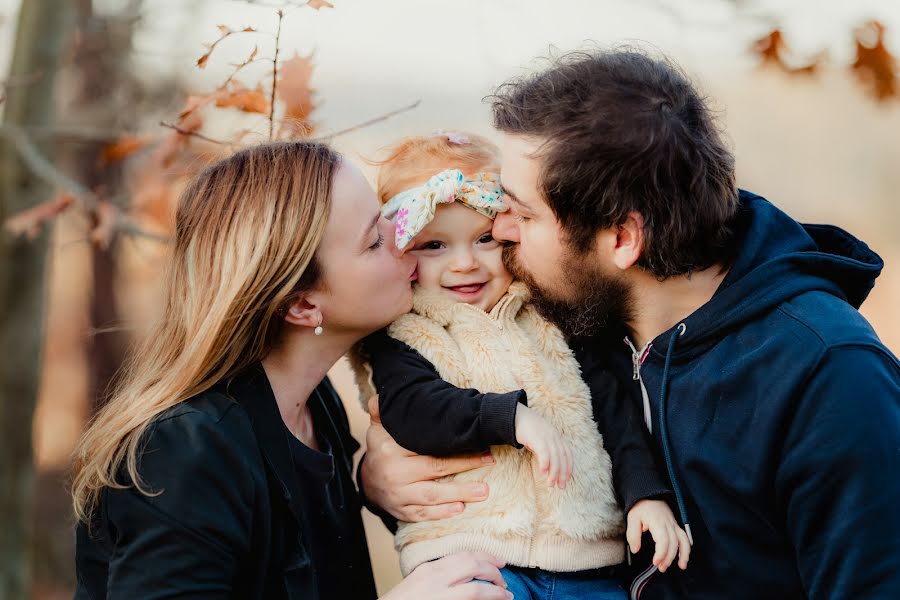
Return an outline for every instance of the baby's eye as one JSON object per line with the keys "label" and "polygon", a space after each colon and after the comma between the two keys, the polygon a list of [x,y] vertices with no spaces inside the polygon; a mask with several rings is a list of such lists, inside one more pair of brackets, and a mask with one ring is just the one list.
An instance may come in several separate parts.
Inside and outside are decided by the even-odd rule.
{"label": "baby's eye", "polygon": [[491,233],[486,233],[480,238],[479,238],[478,242],[482,244],[486,244],[490,243],[494,241],[494,239]]}
{"label": "baby's eye", "polygon": [[443,247],[443,243],[439,241],[428,241],[423,244],[418,248],[421,250],[438,250]]}

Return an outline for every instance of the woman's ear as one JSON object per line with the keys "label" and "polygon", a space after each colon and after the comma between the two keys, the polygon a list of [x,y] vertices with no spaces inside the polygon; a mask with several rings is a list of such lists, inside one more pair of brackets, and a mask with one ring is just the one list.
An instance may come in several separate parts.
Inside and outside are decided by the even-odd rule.
{"label": "woman's ear", "polygon": [[624,271],[636,263],[642,253],[644,244],[644,220],[641,214],[632,210],[627,216],[625,221],[615,229],[616,233],[612,256],[613,262],[618,268]]}
{"label": "woman's ear", "polygon": [[286,322],[297,326],[308,327],[313,329],[322,325],[323,317],[320,307],[316,304],[314,300],[308,297],[299,297],[294,300],[287,306],[283,317]]}

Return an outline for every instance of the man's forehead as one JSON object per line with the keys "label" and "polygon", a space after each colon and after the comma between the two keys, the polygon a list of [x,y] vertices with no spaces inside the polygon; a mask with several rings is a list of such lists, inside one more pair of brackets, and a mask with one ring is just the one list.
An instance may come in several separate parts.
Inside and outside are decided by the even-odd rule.
{"label": "man's forehead", "polygon": [[539,138],[509,133],[503,133],[501,142],[502,152],[505,159],[508,155],[511,159],[529,162],[537,160],[533,156],[539,148],[542,142]]}
{"label": "man's forehead", "polygon": [[540,201],[540,193],[538,189],[538,179],[540,168],[540,159],[533,155],[539,144],[529,138],[505,133],[502,145],[502,162],[500,175],[501,183],[511,202],[528,205]]}

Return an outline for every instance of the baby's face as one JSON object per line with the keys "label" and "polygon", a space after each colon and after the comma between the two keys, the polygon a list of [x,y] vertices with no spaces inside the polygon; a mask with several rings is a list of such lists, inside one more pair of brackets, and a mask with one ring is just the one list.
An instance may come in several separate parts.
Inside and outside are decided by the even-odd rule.
{"label": "baby's face", "polygon": [[438,206],[434,219],[412,241],[411,253],[418,259],[418,285],[426,289],[445,293],[455,301],[470,304],[488,312],[506,292],[512,281],[512,276],[504,267],[502,261],[502,247],[491,235],[493,221],[458,202]]}

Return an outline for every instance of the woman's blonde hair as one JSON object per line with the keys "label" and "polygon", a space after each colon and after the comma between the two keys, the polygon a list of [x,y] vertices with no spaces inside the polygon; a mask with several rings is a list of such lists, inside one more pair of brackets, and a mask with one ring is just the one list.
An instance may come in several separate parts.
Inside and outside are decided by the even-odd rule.
{"label": "woman's blonde hair", "polygon": [[462,132],[449,132],[423,136],[416,136],[405,138],[386,148],[387,158],[375,162],[379,167],[377,190],[380,201],[385,203],[399,193],[425,183],[428,179],[446,169],[459,169],[467,176],[472,176],[479,172],[500,172],[500,152],[496,145],[479,135]]}
{"label": "woman's blonde hair", "polygon": [[97,507],[103,488],[126,488],[120,470],[126,468],[129,482],[144,494],[155,493],[145,488],[138,472],[142,438],[151,422],[164,411],[204,391],[265,357],[278,339],[283,320],[279,316],[284,306],[299,294],[316,286],[320,271],[314,257],[328,219],[333,178],[342,158],[326,145],[308,142],[268,143],[239,152],[207,168],[184,190],[177,209],[174,242],[165,284],[165,309],[161,320],[134,351],[123,369],[119,386],[83,436],[75,452],[72,494],[76,516],[86,522]]}

